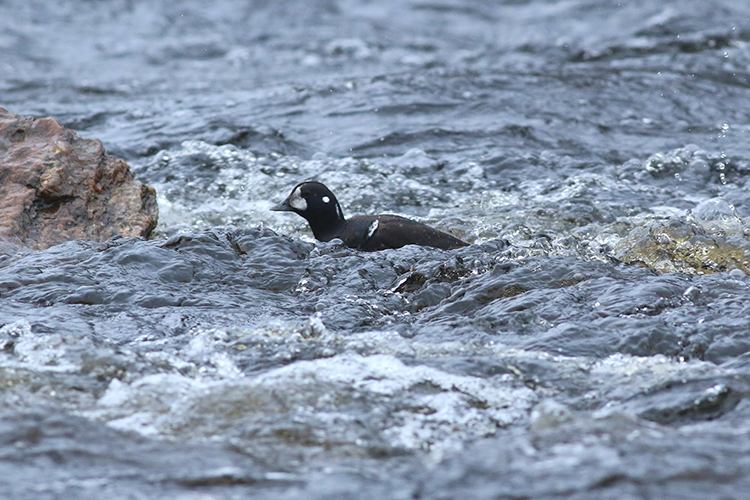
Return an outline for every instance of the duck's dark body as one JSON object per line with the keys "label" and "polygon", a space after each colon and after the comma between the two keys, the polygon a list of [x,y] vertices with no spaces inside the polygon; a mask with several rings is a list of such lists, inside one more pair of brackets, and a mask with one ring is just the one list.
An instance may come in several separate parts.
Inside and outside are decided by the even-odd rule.
{"label": "duck's dark body", "polygon": [[[376,216],[356,216],[347,220],[342,230],[335,237],[341,239],[346,246],[365,251],[373,251],[396,248],[412,244],[440,248],[446,250],[462,247],[468,244],[449,234],[439,231],[421,223],[395,215],[378,215]],[[372,235],[368,237],[369,230],[377,220],[378,225]]]}
{"label": "duck's dark body", "polygon": [[373,251],[397,248],[410,244],[434,247],[446,250],[467,246],[467,243],[451,235],[415,221],[403,217],[392,215],[356,216],[345,220],[339,204],[332,192],[323,184],[316,182],[305,182],[296,186],[288,198],[271,210],[280,211],[292,211],[304,217],[308,222],[316,239],[326,242],[336,238],[341,239],[346,246],[364,251]]}

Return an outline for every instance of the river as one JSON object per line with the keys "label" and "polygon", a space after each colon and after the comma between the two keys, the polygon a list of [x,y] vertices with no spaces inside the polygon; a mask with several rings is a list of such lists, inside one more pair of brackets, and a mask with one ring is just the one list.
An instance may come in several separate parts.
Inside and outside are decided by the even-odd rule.
{"label": "river", "polygon": [[[750,146],[750,4],[734,0],[616,1],[576,0],[248,1],[0,1],[0,107],[31,117],[51,116],[130,163],[137,179],[157,189],[161,221],[152,238],[68,243],[37,251],[5,246],[0,253],[0,497],[18,499],[218,499],[473,498],[668,499],[745,498],[750,484]],[[415,218],[472,243],[452,252],[414,246],[367,254],[314,240],[303,218],[268,210],[308,178],[324,182],[335,192],[347,215],[388,212]]]}

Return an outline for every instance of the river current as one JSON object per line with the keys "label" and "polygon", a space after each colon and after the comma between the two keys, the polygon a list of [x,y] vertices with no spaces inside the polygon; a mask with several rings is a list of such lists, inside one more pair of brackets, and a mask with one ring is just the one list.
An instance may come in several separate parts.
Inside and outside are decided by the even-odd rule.
{"label": "river current", "polygon": [[[745,498],[750,487],[750,304],[750,3],[735,0],[613,1],[584,0],[240,1],[0,1],[0,106],[20,115],[51,116],[129,162],[138,180],[157,189],[161,222],[150,240],[120,238],[105,242],[70,242],[42,251],[0,246],[0,496],[13,499],[452,498],[690,499]],[[331,187],[348,215],[386,212],[412,217],[472,243],[453,252],[415,246],[366,254],[313,239],[304,219],[268,210],[298,183],[311,178]]]}

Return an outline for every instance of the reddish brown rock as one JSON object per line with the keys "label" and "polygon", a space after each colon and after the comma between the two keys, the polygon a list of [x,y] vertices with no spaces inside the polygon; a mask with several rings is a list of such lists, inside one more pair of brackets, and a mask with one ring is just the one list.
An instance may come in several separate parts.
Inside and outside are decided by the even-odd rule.
{"label": "reddish brown rock", "polygon": [[45,248],[69,240],[105,240],[117,235],[126,236],[148,236],[157,224],[158,210],[154,189],[135,181],[128,165],[122,160],[106,154],[100,141],[80,137],[73,131],[65,128],[52,118],[35,119],[12,114],[0,107],[0,238],[34,248]]}

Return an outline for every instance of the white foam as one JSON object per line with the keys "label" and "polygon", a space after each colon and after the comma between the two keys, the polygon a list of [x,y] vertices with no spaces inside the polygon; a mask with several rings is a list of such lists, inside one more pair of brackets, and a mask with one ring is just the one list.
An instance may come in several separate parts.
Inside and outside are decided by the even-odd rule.
{"label": "white foam", "polygon": [[14,338],[12,352],[7,356],[0,356],[0,366],[18,368],[23,368],[41,372],[73,372],[80,369],[80,365],[69,359],[67,346],[72,342],[86,342],[82,339],[68,339],[58,334],[37,334],[32,331],[30,322],[24,318],[0,328],[0,334]]}
{"label": "white foam", "polygon": [[431,449],[460,446],[468,438],[490,434],[497,429],[526,417],[536,399],[532,390],[502,381],[452,374],[424,366],[407,366],[391,355],[360,356],[352,352],[330,358],[298,362],[257,376],[208,381],[175,374],[148,375],[129,384],[113,381],[93,411],[88,416],[108,421],[111,426],[150,435],[170,435],[178,430],[190,436],[209,436],[248,418],[266,419],[275,414],[274,419],[292,422],[300,420],[319,428],[319,433],[340,432],[343,425],[358,429],[357,420],[363,420],[393,446],[415,449]]}

